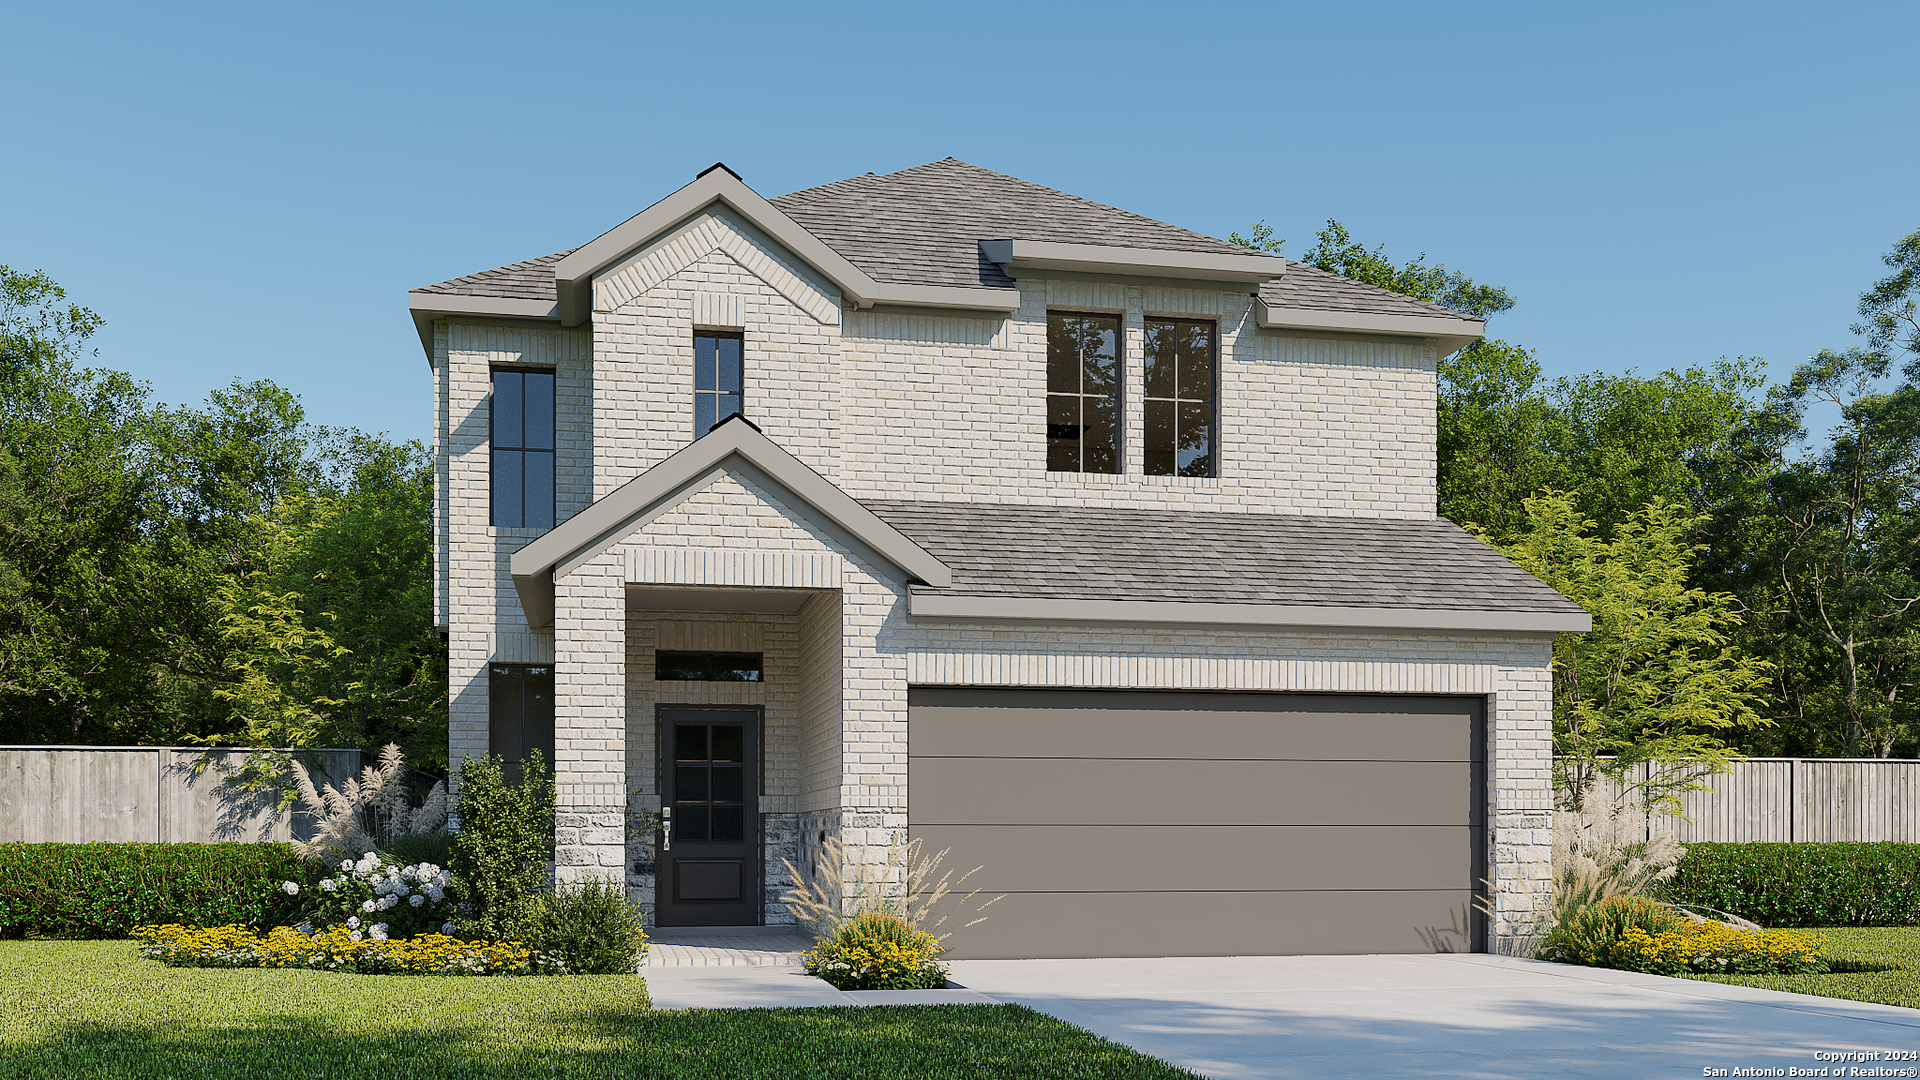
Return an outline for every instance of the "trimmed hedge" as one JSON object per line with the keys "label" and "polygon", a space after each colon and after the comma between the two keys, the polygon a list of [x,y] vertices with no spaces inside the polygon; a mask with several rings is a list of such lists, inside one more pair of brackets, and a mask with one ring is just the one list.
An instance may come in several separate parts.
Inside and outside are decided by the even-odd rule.
{"label": "trimmed hedge", "polygon": [[301,902],[279,888],[285,880],[307,883],[315,871],[285,843],[152,844],[99,842],[90,844],[20,843],[0,844],[0,937],[123,938],[136,926],[169,922],[209,926],[241,924],[264,929],[290,920]]}
{"label": "trimmed hedge", "polygon": [[1920,844],[1887,842],[1840,842],[1832,843],[1688,843],[1676,877],[1658,888],[1659,897],[1673,902],[1700,905],[1728,912],[1770,927],[1823,926],[1887,926],[1920,924]]}

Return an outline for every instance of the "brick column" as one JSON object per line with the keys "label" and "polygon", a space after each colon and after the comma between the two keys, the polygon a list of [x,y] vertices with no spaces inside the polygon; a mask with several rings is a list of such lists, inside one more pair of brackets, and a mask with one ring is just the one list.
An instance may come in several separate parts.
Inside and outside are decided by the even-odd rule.
{"label": "brick column", "polygon": [[596,879],[624,882],[625,860],[625,566],[617,554],[608,552],[555,582],[555,776],[557,803],[555,871],[558,882],[575,882]]}

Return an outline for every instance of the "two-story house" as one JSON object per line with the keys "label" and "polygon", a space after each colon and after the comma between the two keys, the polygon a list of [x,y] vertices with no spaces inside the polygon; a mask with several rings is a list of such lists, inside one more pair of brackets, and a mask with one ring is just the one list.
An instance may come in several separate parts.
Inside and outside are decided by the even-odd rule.
{"label": "two-story house", "polygon": [[[816,875],[829,837],[870,861],[911,835],[1003,900],[950,941],[953,956],[1007,957],[1482,950],[1549,887],[1550,641],[1588,626],[1586,613],[1435,513],[1435,363],[1482,333],[1476,319],[952,159],[885,175],[868,174],[766,200],[720,165],[584,246],[418,290],[409,299],[438,387],[438,617],[450,641],[452,756],[549,751],[561,799],[555,857],[560,877],[622,879],[658,926],[778,924],[788,861]],[[661,832],[628,832],[622,812],[630,797],[668,819]],[[1490,928],[1475,910],[1483,894],[1500,910]]]}

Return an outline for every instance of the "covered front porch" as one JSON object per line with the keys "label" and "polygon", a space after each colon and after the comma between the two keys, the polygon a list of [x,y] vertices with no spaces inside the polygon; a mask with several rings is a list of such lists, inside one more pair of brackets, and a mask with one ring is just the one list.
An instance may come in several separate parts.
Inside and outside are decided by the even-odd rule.
{"label": "covered front porch", "polygon": [[[788,862],[813,874],[822,844],[838,837],[857,859],[880,858],[906,828],[905,671],[903,658],[877,651],[871,625],[906,609],[911,582],[945,580],[946,566],[736,418],[512,555],[512,577],[529,625],[552,633],[557,877],[621,881],[658,926],[779,925],[793,921],[778,899],[788,886]],[[662,818],[658,832],[644,818],[649,812]]]}

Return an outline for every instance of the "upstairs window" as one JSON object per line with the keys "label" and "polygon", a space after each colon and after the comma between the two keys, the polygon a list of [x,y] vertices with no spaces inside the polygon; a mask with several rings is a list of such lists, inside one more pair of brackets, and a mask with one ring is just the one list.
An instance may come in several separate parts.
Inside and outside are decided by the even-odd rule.
{"label": "upstairs window", "polygon": [[493,372],[490,415],[492,523],[498,528],[552,529],[555,517],[554,446],[555,420],[554,374],[549,371],[497,370]]}
{"label": "upstairs window", "polygon": [[1118,473],[1120,463],[1118,409],[1120,318],[1116,315],[1049,312],[1048,320],[1047,470],[1065,472]]}
{"label": "upstairs window", "polygon": [[742,413],[743,361],[743,340],[740,334],[696,331],[694,337],[694,438],[699,438],[728,417]]}
{"label": "upstairs window", "polygon": [[1215,341],[1218,329],[1212,322],[1148,318],[1145,325],[1144,351],[1145,369],[1143,468],[1147,475],[1206,477],[1216,476],[1213,433],[1215,425]]}

